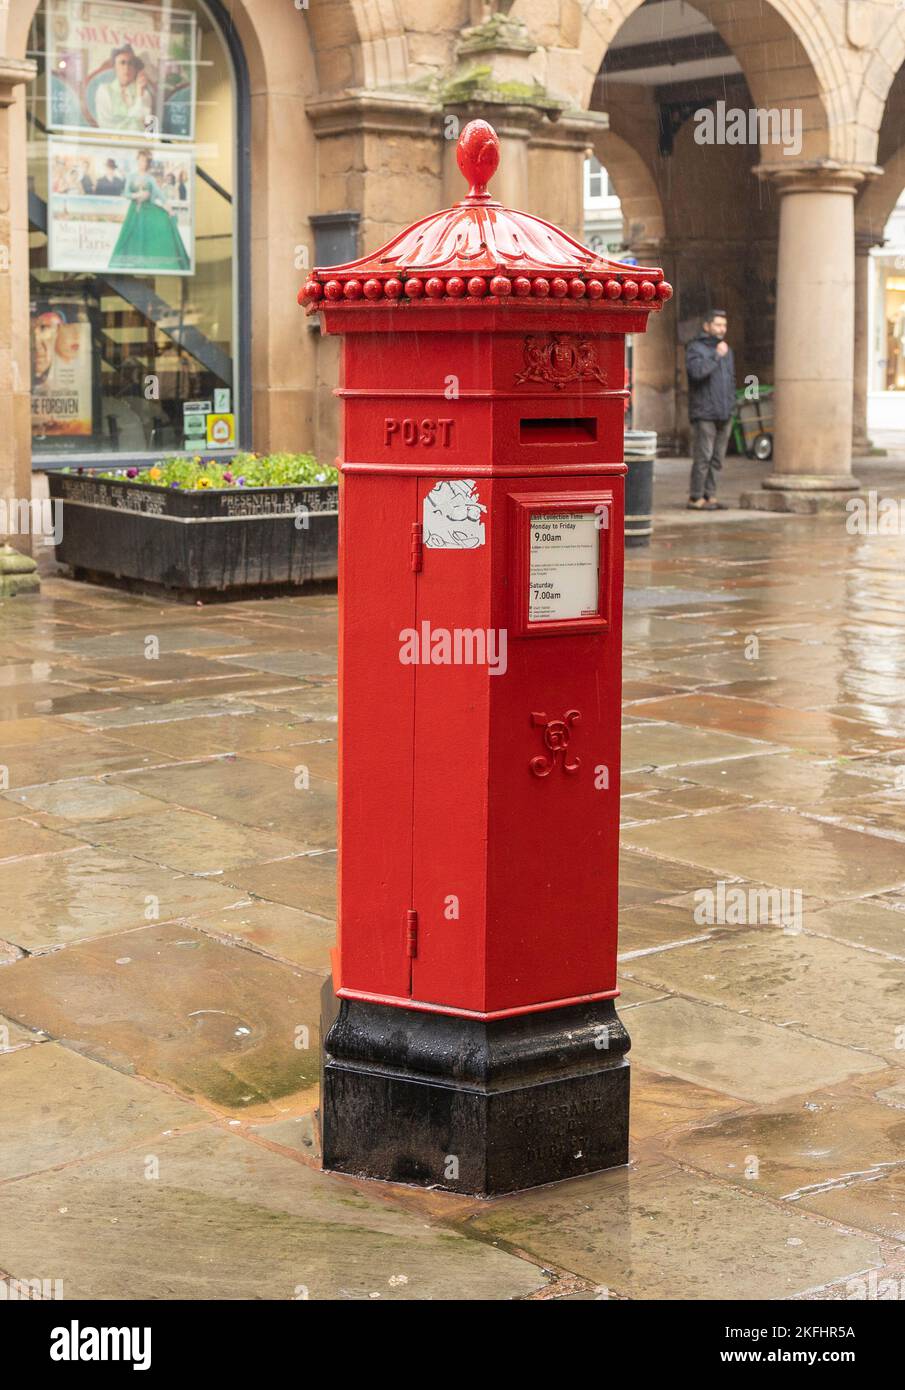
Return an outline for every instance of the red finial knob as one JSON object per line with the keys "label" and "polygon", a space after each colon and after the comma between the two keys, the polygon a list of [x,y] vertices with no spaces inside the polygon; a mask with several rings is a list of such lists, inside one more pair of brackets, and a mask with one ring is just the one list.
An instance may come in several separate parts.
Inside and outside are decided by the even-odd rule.
{"label": "red finial knob", "polygon": [[484,198],[488,196],[486,186],[498,167],[500,156],[500,143],[496,132],[488,122],[479,119],[469,122],[462,131],[457,144],[457,161],[461,172],[469,183],[468,198]]}

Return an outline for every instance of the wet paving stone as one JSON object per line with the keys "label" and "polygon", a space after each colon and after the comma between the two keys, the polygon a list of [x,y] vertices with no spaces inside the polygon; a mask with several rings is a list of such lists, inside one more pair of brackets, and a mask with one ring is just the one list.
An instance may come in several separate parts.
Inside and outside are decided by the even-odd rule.
{"label": "wet paving stone", "polygon": [[767,801],[808,809],[825,800],[844,800],[866,796],[883,785],[881,779],[857,774],[842,762],[820,762],[782,754],[751,756],[695,766],[687,775],[694,783],[726,792],[742,793],[758,801]]}
{"label": "wet paving stone", "polygon": [[0,1182],[71,1162],[85,1156],[145,1140],[150,1143],[160,1138],[164,1132],[209,1121],[209,1116],[184,1101],[142,1081],[122,1074],[51,1041],[0,1057]]}
{"label": "wet paving stone", "polygon": [[753,807],[701,813],[692,820],[666,821],[648,826],[625,828],[622,839],[629,846],[695,864],[712,871],[799,889],[806,894],[833,898],[854,897],[887,891],[905,883],[905,857],[900,843],[787,811],[762,807]]}
{"label": "wet paving stone", "polygon": [[[735,1098],[763,1104],[830,1085],[858,1073],[882,1070],[884,1064],[879,1056],[827,1041],[695,999],[674,997],[640,1005],[630,1013],[631,1059],[651,1069],[668,1073]],[[660,956],[644,958],[644,963],[659,960]],[[663,958],[677,954],[665,952]]]}
{"label": "wet paving stone", "polygon": [[129,704],[105,711],[78,716],[65,716],[66,724],[86,724],[94,728],[115,731],[120,728],[185,721],[222,716],[233,718],[253,715],[258,712],[249,701],[238,698],[231,700],[227,691],[220,691],[213,698],[199,700],[179,699],[142,704]]}
{"label": "wet paving stone", "polygon": [[155,812],[82,825],[78,834],[97,848],[125,853],[187,874],[213,876],[246,865],[259,863],[261,859],[277,859],[299,853],[300,845],[290,838],[259,830],[252,838],[246,828],[225,819],[175,807],[163,807],[157,802]]}
{"label": "wet paving stone", "polygon": [[34,1030],[24,1027],[10,1019],[0,1015],[0,1055],[7,1054],[48,1041],[46,1034],[39,1030]]}
{"label": "wet paving stone", "polygon": [[21,815],[24,808],[46,813],[46,823],[50,826],[69,827],[73,828],[85,821],[114,819],[129,815],[155,812],[159,807],[159,803],[125,786],[85,780],[30,787],[26,790],[8,793],[10,801],[0,800],[0,816],[7,814],[5,807],[15,808],[13,813]]}
{"label": "wet paving stone", "polygon": [[244,756],[249,760],[279,767],[292,768],[298,777],[316,778],[336,785],[338,777],[338,744],[335,739],[296,744],[278,749],[247,751]]}
{"label": "wet paving stone", "polygon": [[[905,1242],[905,1166],[900,1165],[893,1170],[882,1172],[878,1175],[867,1173],[848,1183],[842,1182],[825,1190],[803,1193],[799,1200],[799,1205],[830,1219],[843,1222],[901,1242]],[[900,1285],[899,1298],[905,1288],[904,1280]]]}
{"label": "wet paving stone", "polygon": [[207,628],[162,621],[158,612],[148,612],[146,621],[138,614],[132,630],[111,634],[63,638],[58,645],[60,651],[90,658],[94,661],[109,658],[144,658],[146,635],[158,638],[160,654],[202,651],[206,649],[231,649],[242,645],[241,638],[220,627]]}
{"label": "wet paving stone", "polygon": [[306,911],[325,918],[336,917],[336,853],[318,853],[260,865],[254,868],[232,872],[231,879],[249,892],[259,897],[302,908]]}
{"label": "wet paving stone", "polygon": [[654,903],[694,889],[699,885],[700,874],[692,867],[660,858],[645,855],[623,848],[620,854],[619,871],[619,899],[620,909],[639,904]]}
{"label": "wet paving stone", "polygon": [[143,752],[95,735],[82,734],[54,740],[42,744],[0,749],[0,764],[7,769],[6,779],[11,792],[44,784],[70,781],[75,778],[99,776],[106,773],[159,767],[172,761],[166,755]]}
{"label": "wet paving stone", "polygon": [[317,1172],[302,1161],[246,1138],[214,1130],[162,1139],[152,1151],[159,1164],[158,1178],[148,1181],[145,1146],[81,1163],[61,1173],[45,1174],[0,1187],[0,1265],[17,1277],[31,1277],[35,1269],[49,1268],[63,1281],[66,1298],[345,1300],[502,1300],[523,1298],[545,1287],[549,1279],[537,1265],[393,1204],[383,1190]]}
{"label": "wet paving stone", "polygon": [[631,961],[640,953],[657,950],[706,936],[710,929],[695,922],[693,904],[647,903],[624,907],[620,912],[619,933],[619,960]]}
{"label": "wet paving stone", "polygon": [[273,901],[247,900],[232,908],[193,917],[192,927],[225,942],[244,944],[267,955],[324,975],[330,971],[330,951],[336,940],[335,921]]}
{"label": "wet paving stone", "polygon": [[[722,1092],[707,1089],[679,1077],[655,1072],[632,1059],[630,1127],[630,1136],[632,1144],[682,1128],[710,1120],[714,1114],[732,1112],[748,1108],[745,1103]],[[625,1023],[631,1032],[631,1012]]]}
{"label": "wet paving stone", "polygon": [[879,1264],[877,1239],[832,1229],[795,1210],[752,1197],[714,1179],[681,1171],[670,1163],[647,1163],[639,1170],[617,1170],[512,1198],[467,1221],[485,1238],[493,1238],[551,1262],[619,1295],[637,1299],[782,1299]]}
{"label": "wet paving stone", "polygon": [[21,818],[5,821],[0,838],[0,865],[8,861],[57,852],[70,852],[74,848],[72,838],[55,832],[45,826],[39,817],[26,819]]}
{"label": "wet paving stone", "polygon": [[[649,701],[635,711],[651,718],[688,725],[696,729],[713,729],[760,739],[767,742],[791,744],[814,755],[837,756],[875,745],[869,726],[818,711],[799,710],[705,692]],[[895,741],[897,736],[890,733],[889,738]]]}
{"label": "wet paving stone", "polygon": [[828,936],[839,941],[896,956],[905,961],[905,913],[877,900],[866,899],[846,902],[822,908],[807,917],[808,932]]}
{"label": "wet paving stone", "polygon": [[253,702],[263,710],[273,710],[302,719],[330,719],[335,722],[337,718],[337,690],[335,682],[319,685],[311,685],[301,682],[292,693],[282,692],[267,696],[256,695]]}
{"label": "wet paving stone", "polygon": [[228,1113],[278,1113],[310,1093],[319,1076],[320,976],[278,964],[236,945],[227,946],[186,926],[166,925],[107,937],[18,963],[15,969],[0,971],[0,1008],[17,1022],[42,1029],[72,1049],[122,1071],[133,1072],[172,1087],[186,1097],[202,1098]]}
{"label": "wet paving stone", "polygon": [[126,743],[159,752],[176,759],[189,759],[229,752],[272,750],[311,741],[310,727],[301,722],[291,723],[268,719],[259,713],[241,712],[233,715],[181,719],[160,723],[143,723],[111,732],[110,736]]}
{"label": "wet paving stone", "polygon": [[0,900],[4,907],[4,933],[17,945],[29,951],[46,950],[82,940],[145,926],[150,919],[164,921],[230,905],[244,896],[232,886],[163,869],[130,855],[120,855],[85,847],[58,854],[37,856],[24,863],[15,860],[0,864]]}
{"label": "wet paving stone", "polygon": [[900,960],[806,933],[791,934],[771,926],[715,935],[712,939],[623,962],[623,973],[646,984],[706,1000],[724,1010],[745,1010],[755,1017],[782,1028],[787,1041],[785,1045],[774,1037],[784,1068],[794,1076],[800,1074],[792,1060],[792,1049],[807,1038],[842,1045],[847,1056],[863,1055],[868,1064],[873,1057],[886,1057],[892,1065],[905,1065],[902,1041],[905,1021]]}
{"label": "wet paving stone", "polygon": [[[688,766],[738,756],[769,751],[767,743],[719,731],[688,729],[676,724],[647,722],[633,725],[626,729],[623,739],[623,767],[630,773],[648,767],[663,769]],[[634,713],[641,714],[640,706]]]}
{"label": "wet paving stone", "polygon": [[[11,1062],[34,1083],[10,1088],[4,1152],[25,1155],[0,1196],[0,1269],[19,1256],[24,1276],[44,1249],[94,1295],[294,1297],[301,1283],[316,1297],[527,1297],[543,1289],[546,1276],[520,1252],[571,1272],[588,1300],[607,1284],[614,1297],[842,1297],[881,1239],[900,1242],[902,1086],[905,756],[905,641],[899,553],[872,539],[853,545],[808,520],[661,529],[650,551],[628,555],[619,1008],[632,1039],[632,1172],[586,1180],[591,1196],[563,1215],[577,1183],[530,1194],[531,1219],[522,1230],[523,1197],[473,1204],[319,1175],[315,1125],[319,996],[335,935],[336,597],[328,594],[189,609],[48,577],[38,603],[0,605],[0,763],[11,783],[0,795],[0,903],[0,1073]],[[772,885],[803,890],[803,932],[694,918],[701,892],[721,880],[751,896]],[[150,1096],[192,1117],[149,1146],[132,1098]],[[416,1246],[418,1287],[393,1254]],[[43,1104],[58,1106],[67,1126],[32,1122]],[[737,1168],[740,1148],[760,1162],[756,1180]],[[146,1155],[161,1157],[161,1180],[146,1180]],[[160,638],[160,659],[146,660],[146,636]],[[295,1049],[296,1027],[309,1028],[308,1048]],[[44,1050],[63,1062],[24,1063]],[[295,1274],[300,1251],[312,1276]],[[475,1223],[508,1222],[505,1234]]]}
{"label": "wet paving stone", "polygon": [[727,1180],[751,1191],[760,1192],[813,1209],[813,1199],[825,1190],[846,1188],[861,1181],[868,1182],[887,1176],[892,1168],[905,1165],[905,1114],[875,1100],[862,1099],[848,1090],[820,1090],[753,1112],[722,1117],[664,1141],[664,1148],[679,1163]]}
{"label": "wet paving stone", "polygon": [[289,676],[323,676],[335,673],[337,666],[336,652],[303,650],[262,654],[246,655],[241,658],[242,665],[258,671]]}
{"label": "wet paving stone", "polygon": [[180,764],[124,777],[125,784],[149,796],[243,824],[282,834],[289,834],[310,849],[326,849],[335,846],[336,826],[335,788],[312,779],[309,786],[297,785],[293,768],[279,768],[240,757],[223,755],[206,762]]}

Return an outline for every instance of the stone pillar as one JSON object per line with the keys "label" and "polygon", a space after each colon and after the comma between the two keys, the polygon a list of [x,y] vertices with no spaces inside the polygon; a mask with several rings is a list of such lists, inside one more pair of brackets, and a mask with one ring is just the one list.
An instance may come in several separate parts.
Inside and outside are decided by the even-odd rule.
{"label": "stone pillar", "polygon": [[[9,513],[20,514],[13,502],[31,499],[30,418],[30,374],[28,350],[28,227],[13,227],[11,215],[11,177],[15,88],[35,77],[35,62],[0,56],[0,499],[4,503],[0,520],[0,539],[4,538]],[[0,550],[0,596],[38,587],[34,562],[5,545]],[[16,543],[24,550],[30,550],[30,536],[16,535]]]}
{"label": "stone pillar", "polygon": [[[669,304],[658,313],[649,315],[646,333],[633,335],[633,428],[657,432],[659,445],[671,450],[675,447],[676,425],[676,371],[677,341],[675,312]],[[672,252],[666,240],[632,242],[630,250],[640,266],[662,266],[666,279],[675,284]]]}
{"label": "stone pillar", "polygon": [[[316,165],[317,213],[324,214],[354,209],[360,212],[359,255],[388,242],[395,234],[436,207],[439,197],[445,146],[455,152],[455,137],[445,141],[440,109],[435,102],[405,93],[351,91],[338,95],[317,96],[305,106],[316,137]],[[306,320],[299,314],[294,333],[303,334],[314,359],[314,452],[320,459],[332,459],[339,449],[339,420],[333,389],[338,368],[338,339],[318,335],[316,318]]]}
{"label": "stone pillar", "polygon": [[845,496],[860,485],[851,473],[853,404],[852,389],[854,351],[854,195],[866,172],[862,170],[830,164],[789,169],[761,165],[756,172],[773,180],[780,198],[780,222],[776,296],[774,473],[763,482],[764,493],[742,495],[742,505],[768,510],[812,511],[844,503]]}
{"label": "stone pillar", "polygon": [[595,140],[609,128],[609,117],[602,112],[584,111],[565,111],[554,120],[544,120],[532,137],[529,152],[528,202],[518,206],[559,226],[578,241],[584,243],[584,189],[583,168],[585,159],[593,153]]}
{"label": "stone pillar", "polygon": [[867,417],[868,413],[869,343],[869,311],[871,263],[869,253],[872,246],[879,244],[877,239],[871,232],[859,230],[855,235],[854,333],[853,404],[853,448],[856,453],[868,453],[873,447],[868,435]]}

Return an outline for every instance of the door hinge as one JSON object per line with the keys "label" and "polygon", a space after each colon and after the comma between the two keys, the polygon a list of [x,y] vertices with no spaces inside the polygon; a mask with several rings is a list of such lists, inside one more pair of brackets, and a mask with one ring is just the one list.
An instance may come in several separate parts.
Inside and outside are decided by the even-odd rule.
{"label": "door hinge", "polygon": [[413,572],[421,572],[423,565],[423,528],[421,523],[413,523],[412,528],[411,553],[411,568]]}
{"label": "door hinge", "polygon": [[418,937],[418,914],[416,910],[407,910],[405,915],[406,921],[406,950],[408,958],[415,958],[417,955]]}

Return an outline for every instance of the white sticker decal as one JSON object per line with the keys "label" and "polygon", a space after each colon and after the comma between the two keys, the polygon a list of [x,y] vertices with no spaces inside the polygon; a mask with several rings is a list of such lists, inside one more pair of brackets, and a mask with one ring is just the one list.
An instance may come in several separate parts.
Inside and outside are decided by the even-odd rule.
{"label": "white sticker decal", "polygon": [[430,548],[465,549],[479,548],[485,544],[485,525],[481,518],[487,507],[480,503],[475,480],[439,480],[424,499],[423,510],[423,545]]}

